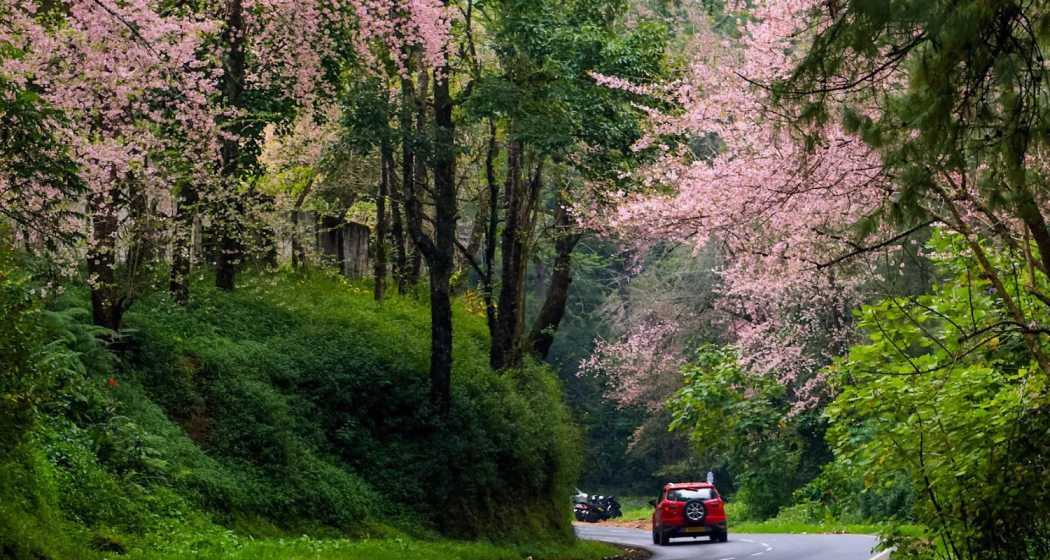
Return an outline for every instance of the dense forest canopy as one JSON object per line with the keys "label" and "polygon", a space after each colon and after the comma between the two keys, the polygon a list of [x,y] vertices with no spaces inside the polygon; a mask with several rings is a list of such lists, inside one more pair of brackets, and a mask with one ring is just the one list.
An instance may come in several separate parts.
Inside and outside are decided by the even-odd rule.
{"label": "dense forest canopy", "polygon": [[[23,556],[75,557],[83,542],[100,551],[148,545],[172,519],[191,515],[201,533],[247,535],[298,531],[355,536],[419,526],[442,535],[572,542],[565,503],[573,483],[651,496],[660,483],[714,473],[740,518],[877,523],[896,558],[990,559],[1050,557],[1049,415],[1050,233],[1047,223],[1047,8],[1039,3],[917,0],[758,0],[747,2],[671,0],[13,0],[0,9],[0,375],[0,472],[10,506],[0,507],[0,551]],[[522,517],[504,516],[496,486],[520,495]],[[431,489],[416,507],[390,506],[420,493],[406,478]],[[47,544],[49,526],[70,538]],[[151,499],[169,509],[147,515]]]}

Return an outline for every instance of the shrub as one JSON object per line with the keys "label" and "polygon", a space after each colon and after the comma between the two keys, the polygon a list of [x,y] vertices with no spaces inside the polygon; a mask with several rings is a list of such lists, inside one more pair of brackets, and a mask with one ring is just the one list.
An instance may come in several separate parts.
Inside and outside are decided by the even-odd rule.
{"label": "shrub", "polygon": [[561,399],[561,389],[550,369],[533,363],[515,373],[497,374],[487,367],[487,333],[482,320],[457,308],[453,407],[448,417],[435,416],[428,405],[428,310],[417,301],[393,298],[379,305],[371,301],[371,291],[327,275],[248,276],[247,286],[232,294],[197,285],[190,307],[175,306],[161,293],[139,300],[127,317],[128,330],[120,335],[120,355],[113,355],[97,341],[100,331],[87,325],[85,289],[74,288],[50,304],[33,292],[32,279],[9,253],[0,274],[5,322],[0,327],[0,349],[7,365],[0,386],[5,430],[19,434],[0,455],[0,556],[82,558],[127,550],[129,554],[192,533],[227,535],[212,523],[260,534],[388,534],[388,522],[420,536],[436,529],[452,535],[530,539],[571,538],[566,502],[577,468],[578,436]]}
{"label": "shrub", "polygon": [[[561,388],[548,368],[533,364],[515,373],[496,374],[487,367],[487,335],[482,319],[457,308],[453,409],[447,418],[436,417],[428,404],[428,309],[412,300],[392,298],[379,305],[371,300],[370,290],[328,275],[252,276],[243,289],[230,295],[198,285],[190,308],[173,307],[161,296],[142,301],[127,318],[132,329],[130,365],[148,392],[212,458],[254,474],[278,500],[258,500],[258,492],[220,493],[224,508],[275,518],[308,518],[343,526],[368,518],[370,511],[396,516],[406,510],[421,515],[423,523],[454,535],[509,534],[524,529],[570,535],[564,505],[577,469],[578,436],[561,399]],[[221,484],[199,477],[192,492],[206,498]]]}

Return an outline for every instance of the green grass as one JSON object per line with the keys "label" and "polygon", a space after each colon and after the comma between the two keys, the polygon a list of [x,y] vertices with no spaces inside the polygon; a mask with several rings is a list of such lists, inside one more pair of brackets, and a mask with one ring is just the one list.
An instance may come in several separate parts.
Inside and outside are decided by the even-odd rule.
{"label": "green grass", "polygon": [[444,540],[420,540],[409,538],[393,538],[350,540],[344,539],[322,539],[306,536],[283,538],[252,539],[228,533],[207,534],[191,533],[174,537],[174,541],[163,545],[152,541],[141,548],[131,548],[121,557],[130,560],[178,560],[189,558],[204,560],[214,559],[249,560],[398,560],[409,558],[416,560],[523,560],[529,558],[536,560],[597,560],[617,555],[620,550],[609,545],[582,541],[570,544],[502,545],[493,543]]}
{"label": "green grass", "polygon": [[653,507],[648,502],[654,498],[648,497],[627,496],[617,498],[620,502],[623,515],[621,520],[626,521],[633,521],[650,520],[653,511]]}
{"label": "green grass", "polygon": [[739,533],[773,533],[796,534],[828,533],[839,534],[868,534],[873,535],[878,534],[884,530],[886,526],[879,524],[852,524],[835,521],[823,522],[809,522],[787,521],[775,518],[770,520],[760,521],[747,521],[731,523],[732,530]]}
{"label": "green grass", "polygon": [[[196,283],[189,307],[177,307],[159,292],[137,300],[128,315],[122,355],[112,355],[92,338],[85,289],[73,286],[50,308],[60,312],[46,326],[37,315],[22,322],[40,327],[23,361],[40,389],[32,423],[0,423],[0,557],[5,559],[360,558],[592,560],[617,554],[607,545],[574,542],[567,502],[579,465],[579,434],[564,403],[558,379],[548,368],[532,363],[512,375],[489,370],[485,320],[457,304],[452,412],[440,418],[428,410],[429,313],[425,302],[395,296],[377,305],[366,287],[328,274],[244,274],[238,291],[224,294],[204,282]],[[9,322],[0,325],[0,339],[25,344],[26,337]],[[0,414],[9,397],[0,378]]]}
{"label": "green grass", "polygon": [[[764,520],[752,520],[742,519],[747,505],[739,503],[728,503],[726,508],[732,530],[739,533],[815,534],[856,534],[877,535],[886,533],[892,528],[901,534],[912,536],[920,536],[925,533],[922,527],[914,525],[886,522],[865,523],[849,522],[832,518],[816,519],[805,513],[810,510],[805,507],[791,507],[783,509],[777,517]],[[740,520],[734,522],[734,518]]]}
{"label": "green grass", "polygon": [[[770,519],[758,521],[743,519],[745,506],[736,502],[726,504],[731,530],[738,533],[821,534],[866,534],[875,535],[885,533],[889,528],[894,527],[903,534],[910,536],[920,536],[924,534],[923,528],[916,525],[902,524],[892,525],[888,523],[852,523],[831,519],[818,521],[794,518],[789,514]],[[652,508],[647,502],[652,498],[633,496],[625,496],[620,499],[624,516],[619,521],[647,521],[651,518]]]}

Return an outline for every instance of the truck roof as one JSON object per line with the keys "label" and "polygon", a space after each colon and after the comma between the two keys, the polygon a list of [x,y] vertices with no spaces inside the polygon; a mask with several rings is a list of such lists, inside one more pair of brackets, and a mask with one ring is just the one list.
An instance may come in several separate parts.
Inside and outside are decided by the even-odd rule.
{"label": "truck roof", "polygon": [[706,482],[690,482],[686,483],[669,483],[664,486],[665,489],[671,489],[694,488],[714,488],[714,485],[710,484]]}

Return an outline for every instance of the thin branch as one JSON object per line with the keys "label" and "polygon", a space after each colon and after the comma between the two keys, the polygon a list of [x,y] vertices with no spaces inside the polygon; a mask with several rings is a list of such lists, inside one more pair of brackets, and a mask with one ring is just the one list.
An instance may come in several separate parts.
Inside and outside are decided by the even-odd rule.
{"label": "thin branch", "polygon": [[870,246],[858,246],[854,244],[857,248],[850,252],[823,263],[817,263],[816,269],[821,270],[835,265],[862,254],[880,249],[897,242],[915,233],[940,221],[937,219],[933,219],[915,226],[897,235]]}

